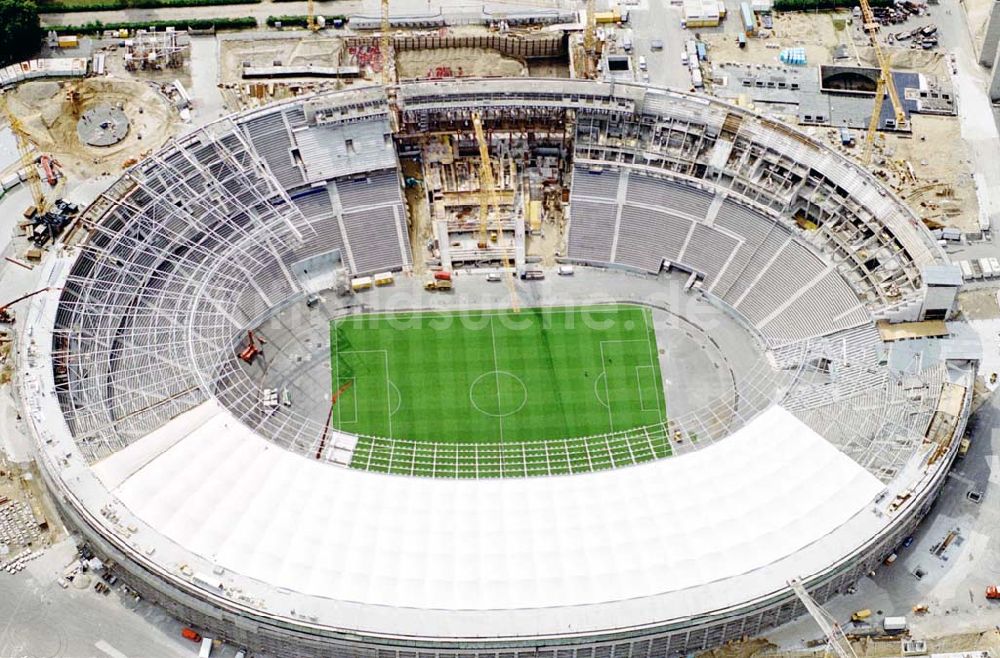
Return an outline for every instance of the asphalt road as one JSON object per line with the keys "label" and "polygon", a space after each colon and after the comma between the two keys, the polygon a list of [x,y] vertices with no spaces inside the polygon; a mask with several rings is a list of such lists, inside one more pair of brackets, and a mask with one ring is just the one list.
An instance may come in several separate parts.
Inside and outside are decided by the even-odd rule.
{"label": "asphalt road", "polygon": [[[262,26],[269,15],[306,15],[308,3],[303,1],[277,3],[267,0],[259,4],[186,7],[57,13],[40,14],[41,26],[77,25],[99,20],[105,23],[165,20],[197,19],[254,16]],[[435,13],[439,9],[446,12],[481,11],[485,5],[472,3],[467,0],[435,0],[433,6],[426,0],[392,0],[391,15]],[[347,14],[379,15],[381,3],[377,0],[316,0],[315,11],[319,14]],[[576,3],[566,0],[522,0],[508,3],[492,2],[485,6],[490,10],[511,10],[519,8],[544,8],[575,7]]]}

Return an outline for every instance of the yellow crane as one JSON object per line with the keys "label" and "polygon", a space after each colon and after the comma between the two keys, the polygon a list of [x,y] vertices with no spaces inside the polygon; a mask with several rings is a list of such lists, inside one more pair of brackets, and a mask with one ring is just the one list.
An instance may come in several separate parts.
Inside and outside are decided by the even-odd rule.
{"label": "yellow crane", "polygon": [[584,49],[588,56],[592,56],[596,51],[596,21],[595,0],[587,0],[586,8],[584,38]]}
{"label": "yellow crane", "polygon": [[314,0],[308,0],[307,7],[307,26],[310,31],[315,32],[320,29],[315,17],[315,4]]}
{"label": "yellow crane", "polygon": [[584,70],[585,76],[589,78],[595,75],[597,52],[596,17],[596,13],[595,0],[587,0],[586,7],[585,22],[585,26],[583,38],[583,46],[585,61]]}
{"label": "yellow crane", "polygon": [[[497,214],[496,230],[497,236],[502,236],[502,225],[499,215],[499,204],[497,199],[495,182],[493,174],[488,145],[482,123],[482,118],[479,112],[472,112],[472,120],[480,157],[480,237],[479,244],[480,248],[488,248],[488,223],[489,207],[492,206]],[[505,246],[501,245],[500,253],[504,270],[504,278],[509,289],[512,310],[516,313],[520,311],[520,305],[515,283],[516,271],[512,270],[510,260]]]}
{"label": "yellow crane", "polygon": [[895,122],[897,129],[904,128],[908,125],[908,119],[897,91],[891,72],[888,58],[882,48],[878,38],[879,26],[868,0],[860,0],[860,5],[864,31],[868,34],[874,50],[880,71],[876,89],[875,104],[865,141],[864,160],[866,164],[870,162],[880,115],[885,96],[888,95],[893,108]]}
{"label": "yellow crane", "polygon": [[21,167],[27,177],[26,182],[31,192],[37,214],[42,215],[48,210],[49,203],[44,194],[32,151],[33,147],[23,124],[10,109],[6,97],[0,95],[0,108],[3,112],[15,137],[20,158]]}
{"label": "yellow crane", "polygon": [[380,47],[380,53],[382,60],[382,79],[383,85],[388,86],[394,84],[394,60],[392,52],[392,45],[390,35],[390,27],[389,0],[381,0],[381,24]]}

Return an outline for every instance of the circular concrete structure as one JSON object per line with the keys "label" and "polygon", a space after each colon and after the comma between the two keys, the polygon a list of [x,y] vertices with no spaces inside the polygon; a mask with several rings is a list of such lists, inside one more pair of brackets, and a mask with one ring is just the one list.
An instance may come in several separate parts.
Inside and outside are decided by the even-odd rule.
{"label": "circular concrete structure", "polygon": [[90,146],[101,147],[111,146],[120,142],[126,138],[130,127],[130,123],[123,110],[109,105],[99,105],[90,108],[83,113],[77,124],[77,133],[81,142]]}
{"label": "circular concrete structure", "polygon": [[[71,523],[142,593],[208,634],[277,656],[513,656],[682,655],[760,632],[804,612],[787,583],[799,577],[819,601],[843,591],[876,566],[913,531],[940,489],[968,417],[975,363],[945,351],[883,341],[875,321],[915,318],[926,305],[925,271],[948,264],[936,243],[911,212],[866,172],[799,132],[713,100],[640,86],[578,81],[470,80],[403,84],[396,92],[397,133],[391,133],[387,97],[377,88],[323,94],[227,118],[187,135],[126,173],[105,195],[122,203],[92,208],[91,231],[76,255],[47,262],[46,282],[54,291],[31,305],[20,384],[46,476]],[[505,307],[507,290],[471,274],[460,278],[453,297],[428,292],[411,276],[356,296],[336,294],[338,277],[410,270],[412,257],[398,167],[429,131],[469,142],[473,107],[496,139],[529,126],[547,141],[537,158],[562,153],[570,192],[564,258],[577,264],[576,275],[518,284],[523,303],[541,306],[612,302],[646,305],[655,317],[670,421],[601,435],[501,445],[351,435],[328,427],[330,321],[362,311]],[[237,358],[250,329],[267,338],[263,360],[251,366]],[[264,401],[271,390],[290,390],[289,406]]]}

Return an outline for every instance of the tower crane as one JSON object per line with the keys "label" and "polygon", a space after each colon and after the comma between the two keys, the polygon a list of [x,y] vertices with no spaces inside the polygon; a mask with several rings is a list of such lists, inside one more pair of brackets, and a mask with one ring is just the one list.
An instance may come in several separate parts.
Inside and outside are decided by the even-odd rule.
{"label": "tower crane", "polygon": [[588,56],[592,56],[596,50],[596,25],[595,0],[587,0],[586,7],[584,38],[584,48]]}
{"label": "tower crane", "polygon": [[887,95],[893,107],[895,124],[897,128],[905,128],[908,124],[908,119],[897,91],[891,72],[888,57],[882,49],[878,36],[879,32],[879,26],[868,0],[859,0],[861,11],[864,31],[868,34],[876,56],[880,72],[876,88],[875,105],[866,136],[864,151],[864,160],[866,164],[870,162],[880,115],[885,96]]}
{"label": "tower crane", "polygon": [[794,579],[788,584],[824,633],[829,647],[837,654],[838,658],[858,658],[840,625],[831,615],[816,602],[799,579]]}
{"label": "tower crane", "polygon": [[[488,144],[485,136],[480,113],[473,111],[472,120],[480,157],[480,238],[479,243],[482,248],[486,248],[488,235],[488,221],[489,207],[493,206],[497,214],[497,235],[502,235],[502,224],[499,217],[499,205],[496,194],[496,189],[489,152]],[[515,282],[516,272],[512,272],[511,264],[506,248],[501,247],[500,252],[504,270],[504,277],[509,290],[512,310],[516,313],[520,311],[520,305]]]}
{"label": "tower crane", "polygon": [[316,20],[315,13],[315,4],[314,0],[308,0],[307,5],[307,26],[310,31],[315,32],[319,30],[319,26]]}
{"label": "tower crane", "polygon": [[380,52],[382,60],[382,81],[384,86],[388,86],[394,84],[394,59],[390,34],[389,0],[381,0],[381,21]]}
{"label": "tower crane", "polygon": [[48,209],[49,203],[44,194],[32,151],[33,146],[23,124],[11,110],[5,96],[0,96],[0,107],[5,115],[11,129],[15,136],[20,159],[21,166],[27,178],[26,182],[31,193],[37,214],[42,216]]}

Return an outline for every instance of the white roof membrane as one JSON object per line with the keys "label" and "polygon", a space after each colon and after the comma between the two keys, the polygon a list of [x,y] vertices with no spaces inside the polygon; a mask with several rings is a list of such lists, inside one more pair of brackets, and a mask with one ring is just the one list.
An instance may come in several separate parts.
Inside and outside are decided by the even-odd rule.
{"label": "white roof membrane", "polygon": [[[627,468],[568,476],[486,480],[431,479],[380,474],[333,467],[275,447],[210,401],[201,408],[180,416],[162,429],[185,434],[178,442],[157,441],[167,449],[143,449],[153,434],[121,451],[120,463],[129,465],[124,479],[106,474],[107,482],[122,481],[112,492],[136,515],[175,542],[229,570],[301,593],[349,602],[430,610],[516,610],[587,605],[689,591],[687,604],[717,605],[722,601],[702,601],[691,589],[748,574],[788,557],[832,533],[866,509],[884,485],[785,410],[774,405],[725,441],[684,455]],[[762,594],[784,586],[771,569],[766,578],[751,581]],[[140,468],[126,453],[143,453]],[[738,599],[757,593],[743,590]]]}

